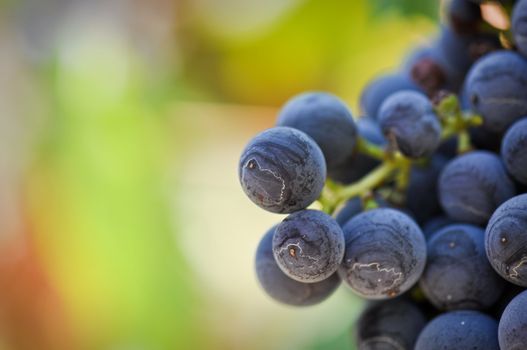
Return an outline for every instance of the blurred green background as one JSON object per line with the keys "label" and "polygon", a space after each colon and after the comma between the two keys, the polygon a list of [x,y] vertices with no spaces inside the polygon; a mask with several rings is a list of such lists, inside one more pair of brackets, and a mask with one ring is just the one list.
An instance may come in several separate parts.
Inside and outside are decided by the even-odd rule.
{"label": "blurred green background", "polygon": [[344,98],[359,118],[358,97],[364,84],[378,73],[397,68],[408,50],[425,41],[436,29],[438,1],[210,0],[126,0],[119,1],[51,0],[0,0],[0,349],[158,350],[164,349],[353,349],[351,326],[363,303],[343,286],[324,304],[299,310],[277,304],[261,292],[253,271],[254,252],[261,235],[282,217],[262,211],[244,197],[237,180],[237,161],[244,144],[257,132],[272,125],[278,108],[292,95],[305,90],[327,90]]}

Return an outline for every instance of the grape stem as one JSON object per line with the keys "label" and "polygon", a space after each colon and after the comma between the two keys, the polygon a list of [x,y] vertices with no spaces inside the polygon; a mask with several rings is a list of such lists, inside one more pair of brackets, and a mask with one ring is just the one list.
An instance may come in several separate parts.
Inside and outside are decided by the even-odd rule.
{"label": "grape stem", "polygon": [[[358,181],[349,185],[340,185],[328,179],[319,199],[323,211],[331,215],[342,204],[353,197],[360,196],[363,201],[366,210],[377,207],[373,191],[379,188],[382,184],[391,179],[395,180],[395,187],[394,198],[398,198],[398,201],[404,202],[406,190],[409,184],[412,165],[422,163],[424,159],[411,159],[406,157],[399,151],[374,144],[358,136],[356,147],[356,151],[380,161],[380,165]],[[481,125],[483,121],[481,117],[472,113],[463,112],[460,107],[459,100],[455,95],[451,94],[444,97],[438,104],[435,109],[442,126],[441,140],[443,141],[457,135],[457,150],[459,154],[472,150],[468,128]]]}

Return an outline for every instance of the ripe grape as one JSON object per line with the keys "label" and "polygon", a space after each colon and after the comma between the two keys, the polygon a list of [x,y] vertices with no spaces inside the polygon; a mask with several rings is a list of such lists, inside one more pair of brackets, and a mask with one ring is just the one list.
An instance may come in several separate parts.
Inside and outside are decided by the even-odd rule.
{"label": "ripe grape", "polygon": [[394,297],[406,291],[416,283],[425,267],[426,255],[426,244],[423,234],[415,222],[407,215],[397,210],[386,208],[377,208],[357,215],[347,222],[343,229],[346,241],[345,255],[338,273],[354,292],[368,299],[382,299]]}
{"label": "ripe grape", "polygon": [[431,155],[439,145],[441,130],[441,126],[435,114],[431,103],[426,96],[421,93],[405,90],[390,95],[383,103],[379,111],[379,121],[382,131],[389,140],[393,138],[400,151],[405,155],[412,158],[416,158]]}
{"label": "ripe grape", "polygon": [[527,287],[527,194],[523,194],[512,198],[501,205],[493,214],[488,223],[485,234],[485,246],[488,259],[493,267],[503,278],[512,283],[525,287]]}
{"label": "ripe grape", "polygon": [[457,157],[448,163],[443,170],[439,179],[439,192],[440,202],[444,210],[449,216],[458,221],[480,225],[484,225],[498,206],[506,200],[514,196],[516,188],[508,176],[499,158],[495,154],[485,151],[473,151]]}
{"label": "ripe grape", "polygon": [[366,117],[377,119],[378,117],[378,112],[382,104],[386,98],[396,92],[404,90],[409,90],[420,91],[420,89],[410,78],[403,74],[388,74],[377,77],[368,83],[362,92],[360,99],[361,110]]}
{"label": "ripe grape", "polygon": [[340,279],[336,273],[321,282],[313,283],[302,283],[294,280],[286,276],[278,266],[274,258],[272,247],[272,240],[277,224],[264,235],[259,244],[257,249],[255,263],[256,275],[261,286],[268,295],[279,302],[295,306],[306,306],[316,304],[324,300],[335,291],[340,284]]}
{"label": "ripe grape", "polygon": [[327,278],[336,271],[342,260],[344,253],[344,237],[342,229],[332,217],[320,211],[314,210],[303,210],[289,215],[278,225],[273,240],[273,250],[276,261],[284,273],[291,278],[306,283],[319,282]]}
{"label": "ripe grape", "polygon": [[242,153],[239,164],[239,179],[245,193],[254,203],[266,210],[276,213],[289,213],[305,208],[318,198],[323,188],[326,177],[326,169],[324,157],[319,147],[311,138],[301,131],[287,127],[274,127],[259,134],[252,139]]}
{"label": "ripe grape", "polygon": [[508,171],[514,179],[527,186],[527,118],[523,118],[515,123],[509,128],[502,141],[501,156]]}
{"label": "ripe grape", "polygon": [[362,313],[356,324],[357,343],[358,349],[412,349],[420,332],[426,323],[425,317],[419,308],[410,301],[401,297],[392,300],[380,301],[371,303]]}
{"label": "ripe grape", "polygon": [[479,312],[463,310],[464,311],[454,311],[442,314],[428,323],[419,336],[414,350],[456,350],[467,349],[490,350],[498,350],[498,322],[489,316]]}
{"label": "ripe grape", "polygon": [[310,92],[298,95],[290,99],[285,105],[280,112],[276,124],[278,126],[283,126],[292,127],[302,131],[311,137],[318,144],[324,155],[329,173],[336,166],[344,162],[353,153],[356,140],[357,129],[350,111],[343,101],[331,94],[320,92]]}
{"label": "ripe grape", "polygon": [[509,126],[522,117],[527,115],[527,62],[525,58],[514,52],[502,50],[487,54],[478,60],[472,67],[467,77],[466,88],[473,110],[480,114],[484,120],[484,127],[490,131],[499,132],[504,132]]}
{"label": "ripe grape", "polygon": [[506,350],[519,350],[527,348],[527,291],[524,291],[519,294],[508,304],[503,313],[499,322],[498,335],[500,348]]}
{"label": "ripe grape", "polygon": [[485,309],[493,305],[498,299],[504,286],[504,282],[495,272],[489,263],[485,254],[484,235],[483,229],[475,226],[464,224],[456,224],[447,226],[433,234],[428,243],[427,264],[420,281],[420,286],[429,301],[438,308],[444,310],[469,309]]}

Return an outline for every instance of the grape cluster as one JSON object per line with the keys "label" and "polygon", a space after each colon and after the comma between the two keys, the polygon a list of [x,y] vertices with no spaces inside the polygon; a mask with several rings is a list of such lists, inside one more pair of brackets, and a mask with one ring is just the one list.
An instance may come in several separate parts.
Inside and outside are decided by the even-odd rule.
{"label": "grape cluster", "polygon": [[450,0],[445,8],[445,21],[431,45],[415,49],[397,72],[377,77],[366,86],[360,98],[362,116],[355,119],[344,101],[327,92],[307,92],[294,97],[281,109],[275,126],[255,136],[242,152],[239,164],[239,182],[250,200],[267,211],[289,215],[264,235],[256,252],[256,275],[264,291],[278,302],[298,306],[312,305],[327,299],[343,281],[353,292],[370,301],[353,327],[358,349],[527,349],[527,173],[527,0],[494,2],[494,16],[509,16],[511,31],[500,30],[487,23],[482,13],[482,1]]}

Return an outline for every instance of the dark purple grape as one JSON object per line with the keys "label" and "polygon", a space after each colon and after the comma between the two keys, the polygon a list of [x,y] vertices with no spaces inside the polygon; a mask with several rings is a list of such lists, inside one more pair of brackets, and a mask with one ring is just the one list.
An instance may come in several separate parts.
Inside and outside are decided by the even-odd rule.
{"label": "dark purple grape", "polygon": [[512,125],[508,130],[502,142],[501,152],[501,156],[509,174],[511,174],[514,179],[527,186],[527,118],[523,118]]}
{"label": "dark purple grape", "polygon": [[357,130],[350,111],[344,102],[337,97],[331,94],[323,92],[309,92],[295,96],[288,101],[280,112],[276,125],[291,127],[302,131],[312,138],[318,144],[324,155],[329,173],[336,166],[344,162],[353,153],[356,140]]}
{"label": "dark purple grape", "polygon": [[364,350],[385,349],[412,349],[420,332],[426,323],[426,319],[420,309],[410,301],[401,297],[395,299],[371,303],[362,313],[356,324],[356,335],[357,347]]}
{"label": "dark purple grape", "polygon": [[503,278],[512,283],[525,287],[527,287],[527,194],[523,194],[512,198],[501,205],[493,214],[488,223],[485,234],[485,244],[487,256],[492,266]]}
{"label": "dark purple grape", "polygon": [[463,224],[454,224],[445,227],[434,233],[428,243],[427,264],[420,281],[420,286],[429,301],[440,310],[471,309],[486,309],[493,305],[498,299],[504,286],[504,282],[495,272],[489,263],[485,253],[484,230],[475,226]]}
{"label": "dark purple grape", "polygon": [[399,211],[387,208],[378,208],[355,215],[343,228],[346,241],[346,249],[344,259],[339,270],[339,275],[351,288],[354,292],[368,299],[383,299],[397,296],[411,288],[418,280],[424,268],[426,259],[426,244],[423,234],[417,225],[410,217]]}
{"label": "dark purple grape", "polygon": [[443,170],[439,179],[439,192],[440,202],[444,210],[449,216],[458,221],[480,225],[484,225],[498,206],[515,195],[515,188],[513,183],[509,178],[499,157],[492,153],[485,151],[473,151],[457,157],[448,163]]}
{"label": "dark purple grape", "polygon": [[308,283],[319,282],[327,278],[337,270],[344,255],[344,237],[342,229],[332,217],[320,211],[314,210],[303,210],[289,215],[277,227],[273,240],[273,250],[276,262],[285,274],[291,278],[300,282]]}
{"label": "dark purple grape", "polygon": [[276,226],[266,233],[258,245],[255,262],[256,275],[261,286],[267,294],[275,300],[285,304],[296,306],[306,306],[316,304],[324,300],[335,291],[340,284],[340,279],[336,273],[327,279],[316,283],[302,283],[294,280],[286,276],[278,266],[274,258],[272,247],[272,241]]}
{"label": "dark purple grape", "polygon": [[239,179],[245,193],[254,203],[266,210],[276,213],[289,213],[306,208],[318,198],[323,188],[326,177],[326,169],[324,157],[319,147],[311,138],[301,131],[287,127],[274,127],[259,134],[252,139],[242,153],[239,164]]}

